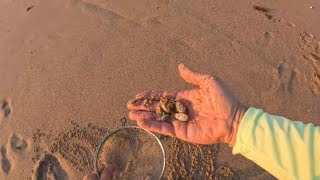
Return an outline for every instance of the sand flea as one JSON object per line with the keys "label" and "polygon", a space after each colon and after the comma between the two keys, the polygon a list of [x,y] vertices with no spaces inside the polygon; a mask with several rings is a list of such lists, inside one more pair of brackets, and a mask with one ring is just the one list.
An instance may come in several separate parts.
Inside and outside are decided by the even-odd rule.
{"label": "sand flea", "polygon": [[161,108],[164,112],[169,114],[173,111],[175,104],[175,102],[173,98],[169,97],[163,97],[160,99],[160,103],[159,103]]}

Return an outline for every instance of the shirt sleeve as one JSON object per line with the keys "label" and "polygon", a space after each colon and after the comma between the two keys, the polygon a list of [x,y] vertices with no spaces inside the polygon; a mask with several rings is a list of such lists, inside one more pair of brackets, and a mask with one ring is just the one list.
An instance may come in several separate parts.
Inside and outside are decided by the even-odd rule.
{"label": "shirt sleeve", "polygon": [[297,121],[292,121],[286,118],[269,114],[261,110],[262,109],[249,108],[240,123],[237,135],[235,146],[233,148],[233,154],[240,154],[253,161],[260,166],[279,179],[320,179],[320,126],[315,126],[311,123],[307,124]]}

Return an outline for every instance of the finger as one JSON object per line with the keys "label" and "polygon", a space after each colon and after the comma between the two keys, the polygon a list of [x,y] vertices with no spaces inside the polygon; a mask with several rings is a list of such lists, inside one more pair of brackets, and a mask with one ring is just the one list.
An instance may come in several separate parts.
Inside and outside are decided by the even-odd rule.
{"label": "finger", "polygon": [[89,174],[84,177],[83,180],[99,180],[96,174],[92,173],[94,174]]}
{"label": "finger", "polygon": [[177,93],[173,93],[165,91],[148,91],[140,93],[135,96],[136,99],[145,98],[153,100],[160,100],[161,97],[166,97],[168,96],[175,97],[175,94]]}
{"label": "finger", "polygon": [[186,140],[187,142],[188,138],[186,137],[188,137],[187,133],[188,133],[187,129],[188,125],[188,121],[186,124],[186,122],[182,122],[178,120],[174,120],[173,122],[172,120],[172,124],[175,130],[176,134],[176,135],[179,139]]}
{"label": "finger", "polygon": [[129,118],[132,120],[136,121],[140,121],[149,119],[153,119],[156,120],[157,116],[155,112],[138,111],[130,111],[129,114]]}
{"label": "finger", "polygon": [[139,100],[135,102],[128,102],[127,107],[130,110],[134,110],[139,111],[137,110],[146,111],[151,111],[155,112],[157,108],[159,105],[159,101],[151,101],[146,99],[144,100]]}
{"label": "finger", "polygon": [[156,111],[157,107],[159,106],[159,102],[162,96],[163,97],[170,97],[174,99],[175,99],[177,93],[172,93],[164,91],[148,91],[150,92],[145,92],[137,94],[135,99],[128,101],[127,106],[128,109],[131,110],[137,110],[152,111]]}
{"label": "finger", "polygon": [[176,137],[174,128],[171,124],[167,122],[163,122],[150,119],[151,120],[143,120],[137,121],[138,126],[145,129],[158,133],[166,135],[173,137]]}
{"label": "finger", "polygon": [[112,165],[110,165],[106,167],[105,168],[101,174],[100,179],[101,180],[112,180],[113,178],[113,174],[115,171],[115,167]]}
{"label": "finger", "polygon": [[202,86],[205,82],[207,80],[211,78],[210,76],[205,74],[201,74],[193,72],[189,69],[183,64],[179,64],[178,68],[181,78],[185,80],[187,82],[195,85]]}

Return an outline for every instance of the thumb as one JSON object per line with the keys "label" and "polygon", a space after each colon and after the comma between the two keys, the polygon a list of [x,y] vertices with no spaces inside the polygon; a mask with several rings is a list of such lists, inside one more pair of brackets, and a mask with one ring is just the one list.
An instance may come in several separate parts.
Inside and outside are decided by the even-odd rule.
{"label": "thumb", "polygon": [[201,74],[193,72],[183,64],[179,64],[178,68],[181,78],[185,80],[187,82],[195,85],[202,86],[206,80],[211,78],[210,76],[205,74]]}
{"label": "thumb", "polygon": [[112,180],[113,178],[113,173],[115,172],[116,168],[112,165],[107,165],[109,166],[105,167],[101,174],[100,179],[101,180]]}

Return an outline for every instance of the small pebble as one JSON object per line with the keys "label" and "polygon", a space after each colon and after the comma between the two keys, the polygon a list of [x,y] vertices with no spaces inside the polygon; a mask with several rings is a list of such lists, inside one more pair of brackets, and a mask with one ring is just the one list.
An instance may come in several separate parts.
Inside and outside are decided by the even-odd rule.
{"label": "small pebble", "polygon": [[310,9],[313,9],[315,7],[311,6],[310,5]]}
{"label": "small pebble", "polygon": [[177,120],[185,122],[188,121],[188,117],[189,118],[186,114],[182,113],[177,113],[176,112],[175,117]]}

